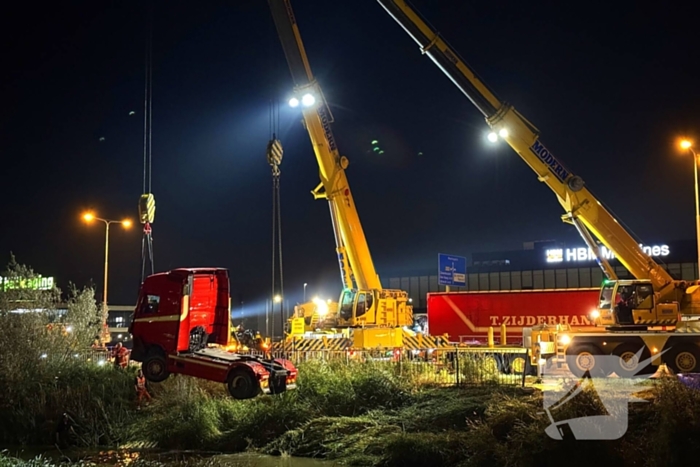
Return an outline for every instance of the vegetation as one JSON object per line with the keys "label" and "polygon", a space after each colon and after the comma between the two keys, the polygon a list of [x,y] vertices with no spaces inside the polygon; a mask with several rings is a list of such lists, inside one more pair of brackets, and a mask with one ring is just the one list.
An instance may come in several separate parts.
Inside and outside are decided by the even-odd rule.
{"label": "vegetation", "polygon": [[170,455],[155,454],[150,456],[141,456],[133,455],[127,452],[109,451],[91,455],[87,455],[74,460],[64,457],[58,460],[42,455],[26,459],[21,458],[10,455],[6,450],[0,453],[0,467],[58,467],[64,465],[68,462],[75,467],[93,467],[99,465],[128,465],[132,467],[256,467],[254,460],[244,459],[228,459],[198,456],[193,454],[181,454],[177,453]]}
{"label": "vegetation", "polygon": [[[79,444],[90,445],[113,443],[123,439],[123,427],[130,424],[134,374],[92,364],[86,365],[86,359],[96,356],[86,351],[100,332],[104,311],[96,305],[92,288],[78,289],[71,285],[65,294],[55,287],[49,290],[39,290],[26,286],[35,282],[37,276],[29,267],[19,264],[12,257],[2,276],[13,285],[0,287],[0,392],[0,444],[45,444],[51,441],[59,416],[66,411],[75,421]],[[65,313],[60,312],[61,303],[65,304]]]}
{"label": "vegetation", "polygon": [[[64,317],[55,314],[60,291],[0,290],[0,406],[0,443],[7,445],[50,445],[58,417],[66,411],[75,421],[75,444],[80,447],[120,446],[130,452],[149,448],[233,453],[251,450],[267,454],[325,458],[350,465],[462,467],[500,465],[508,466],[565,465],[674,466],[700,454],[700,392],[671,379],[636,388],[647,403],[630,403],[629,430],[620,440],[611,441],[557,441],[544,434],[551,421],[543,411],[543,397],[540,391],[526,392],[513,387],[493,385],[462,388],[429,388],[415,375],[391,365],[309,362],[299,365],[299,388],[276,397],[265,396],[241,402],[230,398],[222,385],[180,376],[150,386],[154,401],[142,411],[135,411],[134,373],[80,358],[80,349],[86,348],[99,327],[99,312],[90,289],[68,291],[69,310]],[[558,420],[607,413],[594,392],[586,390],[555,412]],[[43,457],[21,462],[6,453],[0,455],[0,466],[51,466],[53,461]],[[31,276],[31,270],[12,262],[3,277]],[[218,465],[215,457],[206,461],[170,459],[168,465]],[[129,464],[150,467],[165,465],[163,459],[138,459]],[[11,313],[19,307],[44,309],[43,313]],[[73,326],[70,333],[50,323]]]}

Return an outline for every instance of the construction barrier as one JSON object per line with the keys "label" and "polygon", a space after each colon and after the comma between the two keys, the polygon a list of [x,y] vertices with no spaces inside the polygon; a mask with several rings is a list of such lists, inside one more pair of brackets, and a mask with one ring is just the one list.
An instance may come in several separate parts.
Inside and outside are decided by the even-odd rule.
{"label": "construction barrier", "polygon": [[89,362],[94,363],[99,365],[103,365],[107,363],[111,363],[111,354],[108,350],[96,349],[85,349],[73,351],[69,350],[59,351],[48,351],[39,355],[39,359],[42,360],[56,362],[61,361],[68,362],[66,361]]}
{"label": "construction barrier", "polygon": [[355,365],[369,366],[389,372],[395,375],[408,378],[420,384],[443,386],[455,386],[491,384],[502,385],[524,385],[527,355],[525,349],[516,347],[504,348],[462,348],[454,347],[411,349],[383,349],[356,351],[352,350],[295,350],[291,351],[274,350],[266,354],[252,353],[270,358],[285,358],[297,364],[312,361],[322,361],[351,367]]}

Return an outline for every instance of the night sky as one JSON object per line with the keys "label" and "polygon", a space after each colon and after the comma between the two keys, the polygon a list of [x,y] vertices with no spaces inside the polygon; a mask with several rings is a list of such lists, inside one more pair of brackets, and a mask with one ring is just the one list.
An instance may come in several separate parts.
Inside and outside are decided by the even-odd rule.
{"label": "night sky", "polygon": [[[271,174],[264,151],[270,135],[270,100],[280,102],[279,136],[285,149],[281,179],[285,295],[293,302],[301,298],[303,282],[309,283],[307,293],[336,298],[341,287],[327,202],[313,200],[310,192],[318,183],[316,162],[298,111],[285,105],[293,83],[265,0],[211,1],[153,3],[153,191],[158,206],[153,230],[156,270],[190,266],[230,267],[234,301],[252,302],[269,293],[271,278]],[[694,238],[692,161],[673,146],[678,135],[700,136],[700,106],[697,16],[669,3],[605,2],[598,7],[589,3],[425,0],[412,3],[501,98],[510,102],[541,130],[543,142],[645,243]],[[517,248],[525,241],[578,239],[572,227],[560,223],[562,211],[553,194],[506,145],[488,145],[482,116],[375,1],[295,0],[293,5],[310,62],[336,118],[333,128],[341,152],[351,160],[347,173],[378,272],[386,279],[391,272],[435,268],[437,252],[459,254]],[[137,218],[137,202],[142,190],[143,154],[144,61],[149,2],[70,2],[15,5],[0,18],[4,64],[1,76],[0,148],[3,166],[0,193],[4,205],[0,242],[3,263],[11,253],[44,276],[56,276],[59,287],[95,283],[101,295],[105,227],[80,221],[85,208],[104,218]],[[110,239],[110,304],[134,304],[141,277],[141,225],[126,231],[114,225]],[[371,152],[371,140],[377,139],[385,154]]]}

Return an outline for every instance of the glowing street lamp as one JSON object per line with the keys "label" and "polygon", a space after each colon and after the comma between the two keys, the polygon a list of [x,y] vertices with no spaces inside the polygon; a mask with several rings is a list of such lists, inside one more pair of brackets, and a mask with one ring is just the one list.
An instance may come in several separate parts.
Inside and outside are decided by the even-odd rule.
{"label": "glowing street lamp", "polygon": [[698,181],[698,156],[693,147],[693,142],[687,139],[682,139],[679,143],[680,148],[689,151],[693,157],[695,189],[695,200],[696,222],[696,239],[697,243],[698,267],[700,272],[700,205]]}
{"label": "glowing street lamp", "polygon": [[105,225],[105,248],[104,271],[103,309],[107,311],[108,283],[108,262],[109,240],[109,228],[110,224],[121,224],[123,227],[128,229],[132,224],[131,220],[126,219],[122,220],[113,220],[96,217],[92,212],[83,213],[82,219],[89,223],[93,221],[102,221]]}

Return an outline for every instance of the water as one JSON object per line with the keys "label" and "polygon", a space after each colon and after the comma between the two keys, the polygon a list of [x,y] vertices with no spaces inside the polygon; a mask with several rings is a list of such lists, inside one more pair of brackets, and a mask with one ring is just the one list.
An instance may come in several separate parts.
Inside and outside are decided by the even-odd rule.
{"label": "water", "polygon": [[230,462],[233,466],[240,462],[243,465],[249,465],[257,467],[330,467],[340,465],[332,461],[298,457],[292,457],[288,456],[280,457],[261,455],[250,453],[240,453],[242,454],[224,455],[218,455],[213,457],[226,463]]}
{"label": "water", "polygon": [[171,451],[167,452],[142,450],[74,450],[63,452],[59,451],[54,447],[10,447],[5,449],[9,456],[15,457],[25,460],[30,460],[40,455],[46,459],[50,459],[57,463],[64,462],[69,459],[75,462],[83,460],[107,467],[122,467],[130,465],[137,459],[142,458],[166,463],[174,461],[189,460],[188,466],[195,467],[199,464],[204,465],[210,460],[225,465],[234,467],[332,467],[340,464],[327,460],[285,456],[280,457],[249,453],[225,454],[210,453],[198,451]]}

